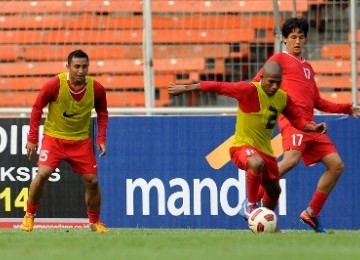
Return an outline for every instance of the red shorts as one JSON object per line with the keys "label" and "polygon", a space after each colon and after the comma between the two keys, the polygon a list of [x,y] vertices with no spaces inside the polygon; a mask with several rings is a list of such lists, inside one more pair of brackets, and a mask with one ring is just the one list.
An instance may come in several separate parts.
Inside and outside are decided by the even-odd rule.
{"label": "red shorts", "polygon": [[230,150],[230,154],[232,162],[239,168],[245,170],[245,172],[248,168],[247,163],[247,158],[256,154],[260,155],[264,161],[264,165],[262,177],[262,181],[265,182],[271,180],[271,181],[278,180],[279,180],[279,171],[277,163],[276,158],[260,151],[253,147],[249,146],[242,146],[238,147],[231,147]]}
{"label": "red shorts", "polygon": [[47,135],[44,135],[42,142],[38,161],[38,165],[48,166],[52,168],[57,168],[61,161],[67,161],[71,166],[74,173],[85,174],[97,174],[97,165],[93,149],[91,137],[80,141],[67,140],[51,137]]}
{"label": "red shorts", "polygon": [[289,150],[298,150],[302,152],[302,160],[305,165],[310,165],[315,163],[319,161],[327,155],[338,151],[335,146],[330,139],[326,134],[314,133],[306,133],[295,128],[287,124],[281,131],[284,151]]}

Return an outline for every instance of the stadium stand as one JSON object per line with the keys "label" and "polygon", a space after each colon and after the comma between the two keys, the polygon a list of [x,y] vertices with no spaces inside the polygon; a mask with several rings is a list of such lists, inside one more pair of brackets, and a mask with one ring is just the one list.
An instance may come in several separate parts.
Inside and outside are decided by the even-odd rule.
{"label": "stadium stand", "polygon": [[[142,13],[142,2],[133,0],[125,1],[114,1],[80,0],[66,1],[53,1],[5,1],[2,5],[3,7],[1,13],[23,13],[27,14],[32,13],[45,13],[45,14],[58,12],[75,13],[88,13],[105,12],[109,13],[122,12],[127,12]],[[245,1],[231,0],[209,1],[184,0],[174,1],[153,0],[151,4],[152,12],[157,13],[193,13],[194,11],[198,13],[232,13],[239,12],[243,13],[258,12],[273,12],[273,1]],[[314,3],[323,1],[303,0],[296,0],[296,7],[298,12],[303,12],[308,10],[308,3]],[[294,0],[283,0],[279,5],[280,11],[286,12],[293,12]]]}
{"label": "stadium stand", "polygon": [[[143,71],[143,21],[141,1],[97,1],[93,0],[53,1],[41,0],[39,1],[1,1],[0,16],[0,89],[3,95],[12,95],[11,91],[19,91],[24,98],[23,103],[15,98],[2,106],[22,105],[28,106],[34,95],[34,90],[38,90],[47,78],[65,69],[66,56],[70,51],[80,48],[87,52],[91,59],[91,74],[105,86],[109,94],[109,105],[114,107],[133,106],[145,106]],[[236,0],[201,1],[182,0],[175,1],[152,0],[151,4],[152,12],[155,100],[157,106],[174,105],[164,89],[170,81],[189,82],[200,80],[248,80],[258,64],[273,52],[275,18],[273,14],[273,0],[240,1]],[[349,89],[349,48],[339,45],[324,45],[321,49],[322,58],[328,59],[311,61],[318,75],[317,82],[320,89]],[[321,7],[328,3],[324,0],[283,0],[278,2],[281,15],[280,20],[294,12],[294,2],[296,6],[296,14],[304,14],[310,11],[313,6]],[[190,103],[196,105],[201,104],[193,95]],[[345,84],[341,86],[343,79]]]}

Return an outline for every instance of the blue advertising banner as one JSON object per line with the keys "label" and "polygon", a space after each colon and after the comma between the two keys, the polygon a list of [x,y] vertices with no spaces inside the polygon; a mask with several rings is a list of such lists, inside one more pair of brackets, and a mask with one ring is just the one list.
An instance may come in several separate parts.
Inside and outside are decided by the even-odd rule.
{"label": "blue advertising banner", "polygon": [[[108,155],[99,160],[100,180],[103,201],[102,210],[102,220],[111,227],[178,228],[211,228],[244,229],[248,226],[239,215],[242,200],[245,198],[245,177],[243,171],[237,169],[227,158],[227,150],[218,148],[234,133],[235,116],[130,116],[128,117],[111,117],[109,123],[108,146]],[[327,202],[322,212],[323,225],[329,229],[359,229],[360,225],[357,217],[360,213],[360,207],[356,200],[360,196],[359,188],[360,180],[357,175],[359,155],[357,146],[360,142],[359,131],[360,126],[357,120],[346,116],[318,116],[315,120],[327,122],[330,136],[336,145],[345,163],[345,171]],[[299,214],[307,207],[318,180],[325,168],[320,164],[305,168],[301,162],[296,168],[286,175],[286,179],[281,179],[282,193],[277,211],[280,227],[284,229],[307,229],[299,220]],[[217,150],[210,164],[207,155]],[[215,170],[214,164],[218,166]]]}
{"label": "blue advertising banner", "polygon": [[[102,189],[102,219],[109,227],[172,228],[207,228],[246,229],[247,225],[239,215],[241,203],[245,197],[245,176],[243,171],[239,170],[229,161],[228,146],[234,131],[235,116],[125,116],[123,117],[111,117],[109,123],[107,156],[98,159],[100,184]],[[357,145],[360,141],[358,120],[345,116],[316,116],[317,122],[324,121],[328,123],[329,133],[345,163],[345,171],[328,200],[321,214],[323,225],[329,229],[359,229],[360,225],[357,217],[360,213],[360,207],[358,202],[360,181],[358,177],[358,168],[359,154]],[[37,173],[36,158],[30,161],[26,158],[25,146],[28,129],[28,119],[0,119],[0,227],[12,227],[12,223],[19,224],[25,209],[29,183]],[[72,173],[70,167],[63,162],[51,177],[37,217],[37,224],[64,223],[71,221],[86,223],[84,199],[84,187],[78,175]],[[308,229],[299,220],[299,215],[307,206],[316,187],[318,180],[325,169],[321,163],[307,168],[301,163],[281,181],[282,191],[277,211],[280,227],[284,229]],[[272,140],[281,140],[277,132]],[[275,146],[280,144],[274,141]]]}

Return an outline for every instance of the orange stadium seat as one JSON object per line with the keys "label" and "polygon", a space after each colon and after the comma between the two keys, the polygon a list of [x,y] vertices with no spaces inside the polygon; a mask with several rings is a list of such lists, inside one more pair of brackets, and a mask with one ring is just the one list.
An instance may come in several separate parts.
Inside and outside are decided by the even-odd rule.
{"label": "orange stadium seat", "polygon": [[[134,16],[130,13],[127,15],[120,16],[85,14],[66,15],[66,13],[60,14],[36,14],[24,16],[20,13],[18,14],[3,16],[0,25],[0,29],[49,29],[53,28],[62,29],[107,29],[111,30],[132,29],[143,29],[143,16]],[[228,15],[215,13],[214,14],[183,16],[183,14],[168,16],[170,15],[154,16],[152,19],[152,27],[155,29],[205,29],[222,28],[226,29],[243,28],[274,28],[274,19],[273,15],[268,15],[262,14],[258,15],[254,14],[248,15]]]}
{"label": "orange stadium seat", "polygon": [[[101,76],[94,76],[94,79],[100,82],[105,88],[112,89],[139,89],[144,88],[144,79],[143,75],[125,75],[117,76],[107,75],[103,75]],[[169,83],[174,81],[174,77],[173,75],[161,74],[157,74],[159,75],[154,75],[154,83],[157,88],[166,87]]]}
{"label": "orange stadium seat", "polygon": [[[230,56],[230,50],[229,45],[225,44],[201,44],[177,45],[173,45],[157,44],[159,45],[154,45],[153,54],[155,58],[171,58],[180,57],[184,58],[189,57],[211,57],[216,58],[214,57],[224,58]],[[248,45],[244,45],[240,51],[244,56],[249,53],[249,49]]]}
{"label": "orange stadium seat", "polygon": [[[350,44],[326,44],[328,45],[323,45],[321,48],[321,56],[325,58],[342,59],[350,59],[351,57],[351,51]],[[360,59],[360,46],[358,46],[357,51],[358,58]]]}
{"label": "orange stadium seat", "polygon": [[23,0],[21,1],[2,1],[2,7],[0,10],[0,14],[14,14],[18,13],[27,14],[59,13],[66,13],[70,14],[75,13],[90,13],[103,12],[107,13],[116,12],[142,12],[142,5],[140,1],[107,1],[89,0],[73,1],[54,0],[44,1],[33,1]]}
{"label": "orange stadium seat", "polygon": [[[312,66],[314,70],[317,74],[330,74],[328,75],[337,74],[350,74],[351,72],[351,62],[348,60],[309,60],[309,62]],[[359,64],[360,66],[360,62],[358,62]]]}
{"label": "orange stadium seat", "polygon": [[[107,90],[107,94],[109,101],[109,105],[114,106],[124,106],[128,105],[139,106],[143,106],[145,102],[145,96],[143,90],[144,88],[143,75],[127,75],[125,76],[94,76],[95,80],[99,81]],[[0,80],[0,90],[18,90],[16,91],[0,91],[0,97],[2,101],[2,107],[8,107],[17,106],[21,107],[28,106],[32,106],[38,93],[37,91],[49,80],[49,77],[18,77],[6,78],[2,77]],[[171,102],[166,90],[166,86],[173,81],[173,76],[169,75],[157,75],[154,77],[155,89],[157,93],[156,105],[167,105]],[[33,91],[25,91],[30,89]],[[122,88],[124,90],[117,91]]]}
{"label": "orange stadium seat", "polygon": [[325,76],[321,75],[319,76],[315,76],[315,80],[317,84],[318,88],[350,88],[351,86],[351,79],[350,75],[344,76],[338,76],[340,75],[334,76]]}
{"label": "orange stadium seat", "polygon": [[157,30],[153,31],[153,39],[155,43],[185,43],[225,43],[252,42],[255,38],[255,30],[247,28],[242,29],[234,29],[224,30],[220,29],[210,30]]}
{"label": "orange stadium seat", "polygon": [[24,45],[24,57],[26,60],[43,61],[60,60],[65,61],[69,53],[77,49],[81,49],[87,53],[90,57],[90,61],[95,60],[111,59],[130,58],[134,58],[141,59],[143,51],[141,45],[40,45],[34,46],[28,45]]}
{"label": "orange stadium seat", "polygon": [[[65,16],[63,17],[64,21],[64,28],[69,29],[98,29],[96,30],[103,29],[110,29],[107,23],[103,20],[108,20],[107,16],[101,16],[94,14],[79,14],[81,15],[77,15]],[[130,13],[128,16],[124,16],[128,21],[129,24],[129,20],[133,21],[133,18]],[[120,27],[116,29],[121,29],[130,28],[126,26],[124,27]]]}
{"label": "orange stadium seat", "polygon": [[65,62],[14,62],[10,63],[0,63],[0,76],[8,77],[29,76],[45,76],[54,75],[62,71],[66,71]]}
{"label": "orange stadium seat", "polygon": [[37,92],[27,91],[20,91],[22,92],[14,91],[7,91],[5,92],[0,92],[1,106],[2,107],[31,107],[33,104],[36,98],[37,94]]}
{"label": "orange stadium seat", "polygon": [[[350,89],[352,84],[351,75],[332,75],[334,76],[328,75],[330,76],[324,75],[316,75],[315,78],[318,87],[321,88],[331,88],[346,89]],[[360,75],[358,78],[358,85],[360,85]]]}
{"label": "orange stadium seat", "polygon": [[[321,92],[321,97],[327,100],[337,103],[352,103],[352,93],[349,91],[345,92],[345,91],[343,92]],[[358,101],[360,100],[358,94]]]}
{"label": "orange stadium seat", "polygon": [[0,45],[0,61],[14,61],[23,57],[23,49],[21,46],[13,45]]}
{"label": "orange stadium seat", "polygon": [[[66,61],[67,54],[76,49],[81,49],[88,53],[91,60],[114,59],[142,59],[143,53],[143,46],[136,44],[134,45],[35,45],[37,46],[29,45],[24,45],[23,58],[30,61],[48,61],[57,60]],[[226,44],[203,44],[175,45],[157,44],[153,46],[153,54],[155,58],[174,58],[199,57],[211,57],[215,58],[217,57],[221,58],[230,57],[230,47]],[[246,57],[249,53],[249,45],[245,44],[241,44],[240,49],[238,53],[238,57]]]}
{"label": "orange stadium seat", "polygon": [[[62,12],[73,13],[94,13],[131,12],[140,13],[143,9],[141,1],[99,1],[95,0],[69,1],[24,1],[3,1],[0,13],[4,14],[21,13],[25,14],[38,13],[58,13]],[[229,13],[240,12],[244,13],[253,12],[273,12],[273,0],[242,1],[235,0],[207,1],[183,0],[173,1],[153,0],[150,5],[153,13],[181,13],[190,12],[207,13],[218,12]],[[292,12],[294,7],[294,0],[282,0],[279,4],[279,10],[285,12]],[[297,12],[303,12],[308,10],[308,4],[309,0],[295,0]]]}
{"label": "orange stadium seat", "polygon": [[[62,62],[58,61],[52,62],[25,62],[3,63],[0,64],[0,76],[17,76],[21,75],[26,76],[41,76],[54,75],[66,69],[66,61]],[[143,72],[143,65],[142,60],[118,59],[120,60],[106,60],[92,61],[91,69],[91,73],[97,74],[139,74]],[[168,72],[175,73],[173,72],[197,71],[205,69],[205,62],[203,58],[181,58],[177,59],[160,59],[154,60],[154,72]]]}
{"label": "orange stadium seat", "polygon": [[[105,88],[110,89],[137,89],[144,88],[144,79],[143,75],[122,75],[121,76],[105,75],[98,76],[94,75],[94,79],[101,83]],[[33,76],[27,77],[0,77],[0,90],[38,90],[48,81],[50,77],[55,76],[55,74],[48,77],[37,77]],[[160,88],[165,87],[171,82],[175,80],[173,75],[167,74],[156,74],[154,77],[154,83],[156,88]]]}
{"label": "orange stadium seat", "polygon": [[0,90],[39,90],[49,78],[50,77],[0,77]]}
{"label": "orange stadium seat", "polygon": [[[107,92],[107,96],[108,106],[111,107],[144,107],[145,105],[145,96],[144,92]],[[170,99],[166,100],[164,100],[156,99],[155,102],[155,106],[158,107],[166,106],[172,103]]]}
{"label": "orange stadium seat", "polygon": [[0,29],[15,29],[13,30],[22,29],[60,29],[64,28],[64,19],[62,15],[56,14],[37,14],[25,16],[20,13],[17,14],[4,16],[1,17]]}
{"label": "orange stadium seat", "polygon": [[[152,12],[171,12],[175,13],[182,12],[195,12],[203,13],[220,12],[226,13],[243,12],[245,13],[250,12],[273,12],[273,1],[271,0],[242,1],[234,0],[208,1],[192,1],[188,0],[176,1],[163,1],[160,0],[156,1],[152,1]],[[280,11],[292,12],[294,7],[294,0],[282,0],[279,4]],[[296,0],[296,8],[298,12],[308,11],[308,0]]]}
{"label": "orange stadium seat", "polygon": [[[111,92],[107,92],[108,106],[111,107],[141,106],[143,107],[145,104],[145,96],[144,92],[113,92],[109,91]],[[0,92],[0,97],[2,101],[1,104],[2,107],[31,107],[35,101],[36,97],[38,93],[36,92],[24,91],[19,92]],[[158,99],[154,101],[156,106],[165,106],[170,104],[171,100]]]}
{"label": "orange stadium seat", "polygon": [[[259,15],[254,14],[241,16],[237,15],[214,14],[210,13],[205,15],[196,14],[187,16],[181,14],[154,16],[152,18],[152,29],[206,29],[221,28],[225,29],[244,28],[267,28],[274,29],[274,19],[273,15],[267,15],[263,14]],[[102,16],[102,17],[90,15],[72,16],[66,17],[64,27],[68,29],[96,29],[103,28],[120,30],[119,29],[143,29],[143,16],[132,16],[131,14],[123,16]]]}
{"label": "orange stadium seat", "polygon": [[[2,100],[14,95],[13,100],[7,100],[3,106],[30,106],[34,102],[34,97],[48,78],[66,70],[65,66],[67,54],[76,49],[82,49],[90,55],[90,73],[103,84],[108,91],[109,106],[144,106],[145,102],[143,76],[143,18],[141,14],[143,10],[142,1],[122,1],[74,0],[70,1],[52,0],[31,1],[19,0],[17,1],[3,1],[0,10],[0,60],[7,63],[0,63],[0,90],[18,90],[14,93],[2,91]],[[153,33],[154,77],[156,92],[156,106],[166,106],[171,103],[165,87],[168,83],[176,80],[176,74],[189,74],[188,81],[199,80],[202,73],[223,74],[225,69],[225,58],[247,58],[250,54],[250,45],[254,43],[274,43],[274,32],[273,0],[259,0],[249,1],[227,0],[209,1],[179,0],[173,1],[151,0]],[[281,12],[293,12],[294,0],[281,0],[278,4]],[[296,0],[297,12],[307,11],[309,0]],[[206,68],[208,58],[214,59],[214,69]],[[24,96],[23,100],[17,96]],[[25,91],[30,89],[36,92]]]}
{"label": "orange stadium seat", "polygon": [[[142,30],[122,30],[118,31],[114,30],[56,30],[52,31],[37,30],[29,31],[14,30],[12,31],[0,31],[0,37],[4,44],[90,44],[132,44],[134,43],[141,44],[143,40],[143,34]],[[155,44],[160,43],[169,43],[173,44],[188,43],[228,43],[251,42],[264,41],[269,42],[273,42],[273,36],[269,35],[270,38],[266,39],[261,38],[257,39],[254,29],[245,28],[243,29],[234,29],[224,30],[220,29],[206,30],[153,30],[153,40]]]}

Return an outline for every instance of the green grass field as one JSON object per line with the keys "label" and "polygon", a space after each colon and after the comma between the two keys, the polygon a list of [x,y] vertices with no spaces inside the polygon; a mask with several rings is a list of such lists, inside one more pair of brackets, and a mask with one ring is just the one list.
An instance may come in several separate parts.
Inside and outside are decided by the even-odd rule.
{"label": "green grass field", "polygon": [[29,233],[25,233],[15,229],[0,229],[0,260],[33,259],[64,259],[68,260],[73,259],[177,259],[215,259],[219,260],[226,259],[297,259],[360,259],[360,231],[335,231],[328,234],[317,234],[311,231],[298,231],[288,230],[281,234],[255,234],[245,230],[203,230],[181,229],[111,229],[109,233],[103,234],[92,232],[86,229],[37,229]]}

